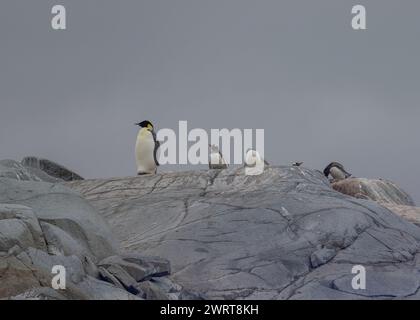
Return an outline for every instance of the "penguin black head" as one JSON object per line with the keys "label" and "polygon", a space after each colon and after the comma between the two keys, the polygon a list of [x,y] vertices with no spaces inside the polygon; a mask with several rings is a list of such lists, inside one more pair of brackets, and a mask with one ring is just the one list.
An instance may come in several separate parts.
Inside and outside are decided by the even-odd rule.
{"label": "penguin black head", "polygon": [[339,169],[345,174],[346,178],[350,177],[351,175],[351,174],[347,172],[344,168],[344,167],[341,163],[335,162],[331,162],[323,171],[325,176],[328,177],[329,174],[331,169],[334,168],[334,167]]}
{"label": "penguin black head", "polygon": [[324,169],[323,173],[327,178],[330,172],[331,168],[335,167],[339,167],[342,165],[336,162],[332,162]]}
{"label": "penguin black head", "polygon": [[146,120],[139,123],[134,124],[142,128],[146,128],[150,130],[153,130],[154,128],[153,124],[150,121]]}

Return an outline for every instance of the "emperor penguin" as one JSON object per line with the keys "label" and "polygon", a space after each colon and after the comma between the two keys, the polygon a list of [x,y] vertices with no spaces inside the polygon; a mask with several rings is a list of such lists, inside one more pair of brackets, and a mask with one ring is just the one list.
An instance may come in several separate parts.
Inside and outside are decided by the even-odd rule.
{"label": "emperor penguin", "polygon": [[343,165],[337,162],[331,162],[324,170],[324,174],[327,178],[330,174],[333,179],[333,181],[336,181],[343,180],[348,178],[352,175],[345,170]]}
{"label": "emperor penguin", "polygon": [[136,160],[137,168],[137,175],[150,174],[155,174],[159,165],[157,158],[157,151],[160,144],[157,140],[153,125],[150,121],[146,120],[136,124],[140,129],[138,133],[137,138],[135,149]]}
{"label": "emperor penguin", "polygon": [[252,149],[248,149],[246,153],[245,160],[245,167],[258,167],[263,165],[267,166],[270,164],[265,160],[263,158],[258,151]]}
{"label": "emperor penguin", "polygon": [[214,145],[209,145],[210,152],[209,157],[209,169],[225,169],[229,166],[228,165],[219,149],[216,145],[212,144]]}

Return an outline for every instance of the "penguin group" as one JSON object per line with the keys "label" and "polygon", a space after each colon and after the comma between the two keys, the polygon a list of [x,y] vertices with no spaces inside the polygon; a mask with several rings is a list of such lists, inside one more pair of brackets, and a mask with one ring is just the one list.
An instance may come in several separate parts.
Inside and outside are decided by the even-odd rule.
{"label": "penguin group", "polygon": [[[156,137],[156,135],[153,124],[148,120],[147,120],[134,124],[140,127],[137,136],[135,150],[137,169],[137,175],[152,174],[156,174],[159,163],[157,157],[158,149],[160,144]],[[219,170],[228,168],[228,164],[217,146],[213,144],[214,145],[209,145],[209,169],[214,169]],[[245,167],[249,168],[254,167],[259,167],[261,164],[268,165],[268,162],[264,160],[257,150],[248,149],[245,158]]]}
{"label": "penguin group", "polygon": [[[159,163],[157,158],[157,154],[160,144],[156,137],[156,135],[153,124],[150,121],[147,120],[134,124],[140,127],[137,137],[135,149],[137,172],[138,175],[151,174],[156,174]],[[337,162],[332,162],[324,169],[323,173],[327,178],[331,177],[330,182],[335,182],[346,179],[352,176],[351,174],[347,172],[342,164]],[[219,149],[216,145],[209,145],[209,169],[228,169],[228,164]],[[245,168],[258,168],[270,165],[260,154],[257,150],[248,149],[245,156],[244,164]],[[291,164],[294,167],[300,167],[304,162],[295,162]]]}

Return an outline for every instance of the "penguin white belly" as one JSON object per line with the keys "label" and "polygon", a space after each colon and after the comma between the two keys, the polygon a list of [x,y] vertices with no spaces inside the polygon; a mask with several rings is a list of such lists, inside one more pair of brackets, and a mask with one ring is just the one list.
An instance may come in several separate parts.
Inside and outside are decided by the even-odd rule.
{"label": "penguin white belly", "polygon": [[341,180],[346,179],[346,177],[345,173],[341,170],[335,167],[334,167],[330,169],[330,175],[336,180]]}
{"label": "penguin white belly", "polygon": [[251,167],[255,166],[256,162],[256,158],[252,152],[249,152],[246,154],[245,165]]}
{"label": "penguin white belly", "polygon": [[214,152],[210,154],[210,163],[209,165],[210,169],[225,169],[227,168],[227,164],[223,157],[222,158],[218,152],[216,153]]}
{"label": "penguin white belly", "polygon": [[259,175],[263,173],[265,164],[264,160],[262,158],[258,152],[254,150],[250,150],[246,153],[245,164],[245,174],[248,175]]}
{"label": "penguin white belly", "polygon": [[155,142],[151,133],[149,132],[140,131],[137,139],[136,146],[136,153],[137,173],[140,174],[155,173],[157,168],[154,157]]}
{"label": "penguin white belly", "polygon": [[249,167],[259,167],[264,166],[264,161],[258,152],[252,150],[247,152],[245,161],[245,165]]}
{"label": "penguin white belly", "polygon": [[217,165],[222,163],[220,156],[220,154],[218,153],[211,153],[210,158],[210,163],[213,165]]}

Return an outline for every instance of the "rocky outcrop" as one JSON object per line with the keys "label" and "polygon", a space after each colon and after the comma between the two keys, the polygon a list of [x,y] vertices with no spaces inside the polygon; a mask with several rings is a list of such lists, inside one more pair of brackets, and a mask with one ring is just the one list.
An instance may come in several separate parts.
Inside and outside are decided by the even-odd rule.
{"label": "rocky outcrop", "polygon": [[349,178],[338,182],[332,183],[332,188],[340,192],[356,198],[372,200],[389,209],[398,215],[420,226],[420,208],[416,207],[414,202],[408,194],[394,183],[390,181],[379,179],[353,178]]}
{"label": "rocky outcrop", "polygon": [[420,226],[420,207],[397,205],[386,203],[382,203],[380,204],[394,212],[398,215],[407,220],[419,226]]}
{"label": "rocky outcrop", "polygon": [[[335,191],[322,173],[299,167],[268,167],[262,175],[246,176],[242,168],[235,169],[168,173],[147,176],[98,180],[76,180],[65,182],[61,175],[52,175],[39,167],[8,160],[0,162],[0,299],[271,299],[419,299],[420,245],[420,227],[393,213],[411,203],[410,197],[390,184],[376,184],[387,191],[364,192],[377,201],[388,199],[387,204],[393,211],[368,199],[358,199]],[[67,273],[67,290],[55,290],[51,288],[52,268],[56,265],[64,266]],[[366,271],[366,290],[352,288],[352,267],[362,265]],[[411,211],[404,209],[404,214],[410,217]]]}
{"label": "rocky outcrop", "polygon": [[393,182],[386,180],[378,179],[356,178],[349,178],[332,183],[332,188],[342,193],[361,199],[367,199],[382,203],[387,203],[397,205],[415,206],[414,202],[410,196]]}
{"label": "rocky outcrop", "polygon": [[27,167],[16,161],[12,160],[0,160],[0,178],[7,178],[20,181],[37,181],[56,182],[60,182],[64,180],[56,178],[50,176],[41,170],[37,170],[33,168]]}
{"label": "rocky outcrop", "polygon": [[[149,257],[135,253],[124,254],[105,221],[96,211],[80,194],[57,182],[63,182],[62,178],[53,178],[42,171],[32,169],[14,161],[0,161],[0,299],[142,299],[152,297],[139,288],[164,281],[161,285],[157,285],[157,290],[168,299],[177,299],[188,296],[182,288],[168,279],[158,280],[171,272],[168,260],[153,257]],[[52,271],[54,266],[63,266],[66,271],[66,290],[53,290],[51,281],[54,275]]]}
{"label": "rocky outcrop", "polygon": [[65,181],[83,180],[82,177],[70,170],[56,163],[49,160],[36,158],[37,157],[26,157],[20,162],[12,160],[0,160],[0,178],[8,178],[21,181],[41,181],[55,183]]}
{"label": "rocky outcrop", "polygon": [[[146,176],[116,179],[75,181],[65,184],[83,195],[105,218],[124,249],[130,252],[162,257],[172,262],[170,279],[201,298],[216,299],[419,299],[420,245],[420,228],[373,201],[351,197],[332,189],[329,182],[321,173],[300,167],[268,167],[261,176],[246,176],[242,168],[237,169],[168,173]],[[352,287],[352,267],[362,265],[366,271],[366,290],[357,290]],[[150,297],[162,297],[155,289],[156,282],[151,281],[135,287]],[[396,199],[411,200],[402,193]]]}
{"label": "rocky outcrop", "polygon": [[81,176],[70,170],[52,161],[46,159],[42,159],[35,157],[25,157],[21,162],[23,166],[28,167],[37,172],[42,172],[54,178],[60,179],[65,181],[84,180]]}

